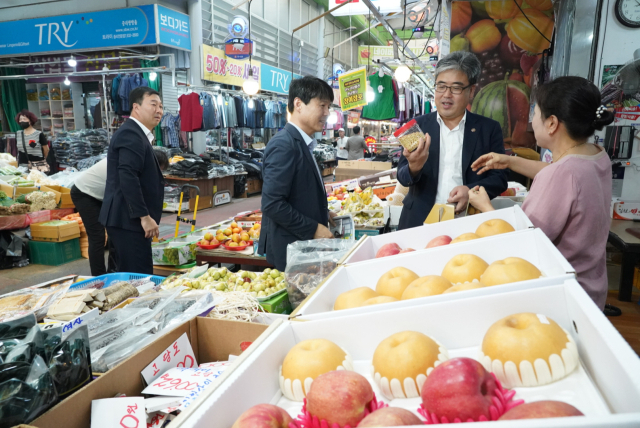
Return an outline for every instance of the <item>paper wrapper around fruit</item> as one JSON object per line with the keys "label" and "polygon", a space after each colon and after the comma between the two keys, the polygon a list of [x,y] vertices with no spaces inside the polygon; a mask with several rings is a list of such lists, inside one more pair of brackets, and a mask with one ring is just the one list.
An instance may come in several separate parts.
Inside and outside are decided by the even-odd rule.
{"label": "paper wrapper around fruit", "polygon": [[[307,402],[305,397],[302,411],[295,421],[298,427],[299,428],[356,428],[349,425],[342,426],[336,423],[331,424],[324,420],[320,420],[316,417],[311,415],[306,408]],[[367,404],[363,418],[377,410],[388,406],[389,405],[381,401],[378,401],[374,393],[373,399]]]}
{"label": "paper wrapper around fruit", "polygon": [[375,383],[380,389],[384,397],[391,400],[395,398],[415,398],[420,397],[423,385],[427,378],[434,369],[436,367],[449,359],[448,352],[440,342],[433,340],[437,343],[439,352],[437,359],[434,363],[433,367],[428,368],[426,372],[418,374],[415,379],[407,377],[402,383],[399,379],[393,378],[390,380],[376,372],[373,364],[371,367],[371,373]]}
{"label": "paper wrapper around fruit", "polygon": [[470,422],[495,421],[511,409],[524,403],[524,400],[512,400],[516,393],[515,391],[504,388],[494,373],[490,373],[495,377],[497,387],[492,398],[492,404],[489,409],[489,416],[482,415],[476,420],[470,419],[463,421],[457,417],[453,421],[449,421],[446,417],[440,417],[433,413],[429,414],[422,403],[420,408],[416,411],[426,419],[426,424],[440,424],[453,423]]}
{"label": "paper wrapper around fruit", "polygon": [[[306,396],[307,391],[310,389],[313,379],[309,377],[304,380],[304,386],[299,379],[285,379],[282,374],[282,366],[280,366],[279,373],[279,382],[281,391],[286,398],[292,401],[303,401]],[[345,351],[346,355],[345,359],[342,363],[342,365],[337,367],[335,370],[343,370],[354,371],[353,366],[353,362],[351,356]]]}
{"label": "paper wrapper around fruit", "polygon": [[491,371],[496,377],[501,382],[510,388],[519,387],[528,387],[539,386],[555,382],[567,376],[577,368],[579,360],[577,347],[571,336],[563,329],[567,336],[568,341],[565,348],[561,351],[561,355],[556,354],[552,354],[548,357],[548,361],[538,358],[532,363],[526,360],[520,362],[519,366],[512,361],[508,361],[504,363],[498,359],[492,360],[480,350],[478,361],[483,365],[487,371]]}

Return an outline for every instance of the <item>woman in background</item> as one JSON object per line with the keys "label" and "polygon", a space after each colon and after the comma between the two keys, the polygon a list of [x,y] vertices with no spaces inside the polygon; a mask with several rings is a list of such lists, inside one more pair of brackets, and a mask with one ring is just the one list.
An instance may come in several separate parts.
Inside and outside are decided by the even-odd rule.
{"label": "woman in background", "polygon": [[19,153],[18,158],[18,164],[24,164],[39,161],[46,159],[49,152],[48,142],[46,136],[43,132],[38,130],[33,127],[38,119],[33,113],[27,110],[23,110],[15,116],[15,120],[22,130],[17,133],[16,138],[17,149]]}

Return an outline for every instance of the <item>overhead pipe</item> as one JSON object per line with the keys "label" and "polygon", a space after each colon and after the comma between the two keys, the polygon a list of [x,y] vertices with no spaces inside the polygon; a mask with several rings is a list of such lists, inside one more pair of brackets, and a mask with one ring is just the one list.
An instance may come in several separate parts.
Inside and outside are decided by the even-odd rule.
{"label": "overhead pipe", "polygon": [[[362,15],[354,15],[350,16],[332,16],[336,20],[346,28],[353,26],[356,26],[356,32],[366,29],[368,30],[370,25],[367,19]],[[371,45],[387,46],[387,39],[381,35],[381,32],[376,28],[371,28]],[[326,11],[328,8],[328,0],[313,0]],[[361,34],[359,37],[360,40],[369,44],[369,35]]]}

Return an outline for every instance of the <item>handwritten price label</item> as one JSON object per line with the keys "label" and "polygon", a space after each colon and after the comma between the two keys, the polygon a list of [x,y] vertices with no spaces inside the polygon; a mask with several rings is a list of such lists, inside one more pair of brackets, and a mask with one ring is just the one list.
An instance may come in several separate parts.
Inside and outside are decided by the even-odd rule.
{"label": "handwritten price label", "polygon": [[147,417],[145,409],[143,397],[123,397],[119,398],[113,398],[97,400],[92,400],[91,419],[91,428],[146,428]]}
{"label": "handwritten price label", "polygon": [[141,374],[146,383],[150,384],[155,381],[158,377],[170,369],[178,367],[183,368],[192,368],[198,366],[194,353],[187,336],[185,333],[177,340],[160,354],[157,358],[142,371]]}
{"label": "handwritten price label", "polygon": [[173,368],[164,373],[163,375],[154,381],[146,388],[141,392],[144,394],[168,396],[187,396],[192,392],[198,390],[199,386],[203,385],[207,379],[214,379],[220,374],[220,370],[216,369],[200,368]]}

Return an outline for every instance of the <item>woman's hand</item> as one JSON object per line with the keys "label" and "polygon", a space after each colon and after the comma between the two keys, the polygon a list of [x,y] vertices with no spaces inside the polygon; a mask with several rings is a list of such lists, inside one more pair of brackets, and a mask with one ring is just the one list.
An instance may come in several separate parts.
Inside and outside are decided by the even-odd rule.
{"label": "woman's hand", "polygon": [[482,156],[477,159],[471,166],[473,171],[480,175],[487,171],[495,169],[505,169],[509,168],[510,158],[509,156],[502,154],[493,153],[489,153]]}
{"label": "woman's hand", "polygon": [[469,203],[479,210],[483,212],[493,211],[494,209],[491,204],[490,199],[484,187],[480,186],[477,186],[470,190],[468,195],[469,199]]}

